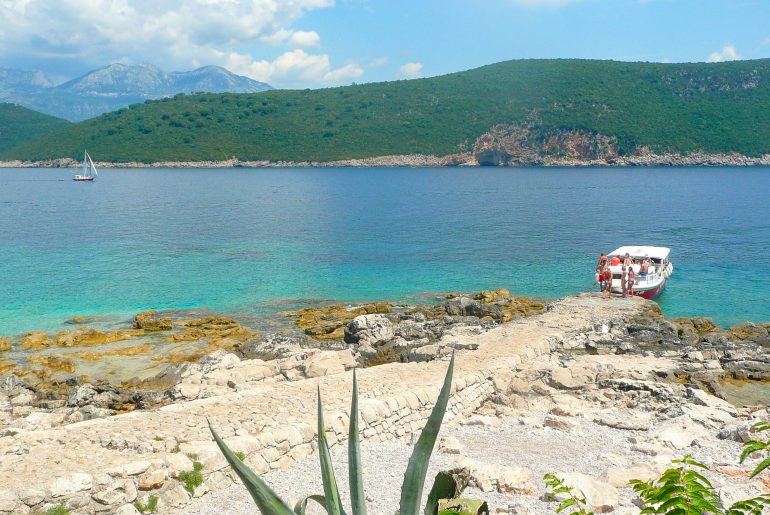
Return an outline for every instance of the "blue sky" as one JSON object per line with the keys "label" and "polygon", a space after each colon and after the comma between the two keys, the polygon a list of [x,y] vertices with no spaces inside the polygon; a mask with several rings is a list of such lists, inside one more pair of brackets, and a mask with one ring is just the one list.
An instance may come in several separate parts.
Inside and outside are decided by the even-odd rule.
{"label": "blue sky", "polygon": [[527,58],[583,58],[670,62],[770,58],[770,0],[263,0],[21,0],[7,0],[0,4],[0,66],[40,70],[61,81],[113,62],[137,63],[148,62],[169,70],[183,70],[214,63],[278,87],[303,88],[438,75],[510,59]]}

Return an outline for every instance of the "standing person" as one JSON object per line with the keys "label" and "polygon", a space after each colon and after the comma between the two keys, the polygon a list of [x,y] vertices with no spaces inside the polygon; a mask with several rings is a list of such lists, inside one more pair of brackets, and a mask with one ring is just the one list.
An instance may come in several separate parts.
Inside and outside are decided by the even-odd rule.
{"label": "standing person", "polygon": [[607,261],[607,256],[603,253],[601,253],[598,263],[597,262],[594,284],[600,283],[600,290],[601,288],[602,277],[605,265]]}
{"label": "standing person", "polygon": [[621,284],[622,294],[625,298],[627,295],[627,277],[629,268],[626,263],[626,260],[623,260],[622,264],[621,275]]}
{"label": "standing person", "polygon": [[605,284],[608,297],[611,296],[612,292],[613,274],[610,265],[609,260],[605,266]]}
{"label": "standing person", "polygon": [[633,296],[634,274],[633,266],[628,268],[627,280],[627,284],[626,288],[627,296]]}

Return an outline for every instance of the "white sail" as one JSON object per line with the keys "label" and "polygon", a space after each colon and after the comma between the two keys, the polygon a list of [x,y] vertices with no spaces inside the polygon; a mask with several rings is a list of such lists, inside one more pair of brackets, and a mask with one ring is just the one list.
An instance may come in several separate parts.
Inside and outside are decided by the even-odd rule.
{"label": "white sail", "polygon": [[83,176],[87,176],[87,158],[88,156],[87,151],[84,151],[83,170]]}
{"label": "white sail", "polygon": [[88,155],[88,160],[90,164],[90,168],[89,173],[91,173],[94,177],[99,175],[96,168],[92,160],[90,155]]}

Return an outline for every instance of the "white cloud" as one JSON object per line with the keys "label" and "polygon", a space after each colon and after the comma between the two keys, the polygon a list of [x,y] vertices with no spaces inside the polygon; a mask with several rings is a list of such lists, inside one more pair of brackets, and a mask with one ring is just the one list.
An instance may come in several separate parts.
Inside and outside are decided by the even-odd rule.
{"label": "white cloud", "polygon": [[[280,87],[302,87],[329,84],[359,76],[364,71],[352,63],[334,70],[327,54],[312,54],[299,49],[320,45],[320,36],[316,31],[293,30],[292,25],[309,11],[333,7],[335,0],[56,0],[1,0],[0,5],[0,55],[11,55],[18,63],[26,59],[38,62],[67,61],[93,67],[104,65],[120,60],[131,63],[150,62],[169,70],[183,70],[203,64],[217,64]],[[292,49],[269,61],[256,55],[259,49],[282,44]]]}
{"label": "white cloud", "polygon": [[400,71],[402,75],[408,78],[416,78],[421,76],[422,72],[423,64],[418,62],[414,62],[412,63],[406,63],[400,67]]}
{"label": "white cloud", "polygon": [[362,75],[364,71],[357,65],[349,64],[337,69],[332,68],[328,54],[310,54],[301,49],[296,49],[282,54],[272,61],[264,60],[254,60],[251,55],[232,52],[225,56],[226,67],[236,73],[248,76],[258,80],[282,85],[284,87],[304,87],[308,84],[335,85],[345,83]]}
{"label": "white cloud", "polygon": [[368,63],[367,66],[370,68],[378,68],[384,66],[388,64],[389,60],[387,56],[383,56],[375,59]]}
{"label": "white cloud", "polygon": [[317,46],[320,42],[320,37],[317,32],[313,31],[296,31],[290,36],[290,41],[292,45],[300,47],[306,47]]}
{"label": "white cloud", "polygon": [[713,53],[709,55],[708,62],[716,62],[731,61],[740,59],[741,55],[737,51],[734,45],[729,44],[723,47],[722,51]]}

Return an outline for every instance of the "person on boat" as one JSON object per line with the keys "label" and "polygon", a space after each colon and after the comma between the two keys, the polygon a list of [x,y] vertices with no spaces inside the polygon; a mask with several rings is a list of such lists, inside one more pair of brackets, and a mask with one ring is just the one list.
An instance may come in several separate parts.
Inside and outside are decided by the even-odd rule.
{"label": "person on boat", "polygon": [[633,296],[634,274],[634,272],[633,267],[628,266],[627,280],[627,284],[625,289],[626,291],[626,296]]}
{"label": "person on boat", "polygon": [[626,253],[624,257],[623,264],[626,266],[630,267],[634,262],[632,258],[630,257],[629,253]]}
{"label": "person on boat", "polygon": [[611,270],[609,262],[605,264],[604,272],[605,286],[605,290],[608,296],[611,296],[612,290],[613,274]]}
{"label": "person on boat", "polygon": [[650,260],[648,255],[645,255],[645,256],[641,263],[640,267],[640,271],[639,273],[640,277],[646,277],[648,273],[650,265]]}

